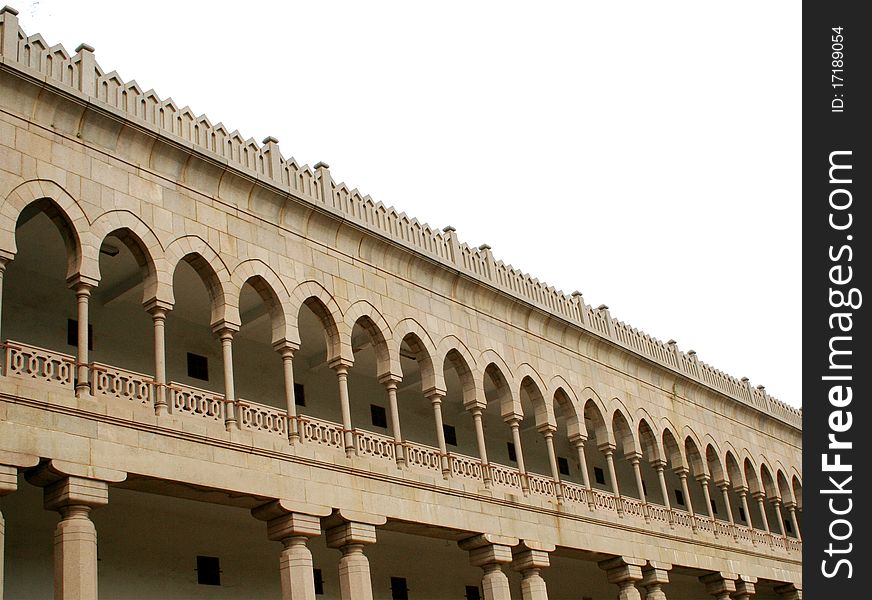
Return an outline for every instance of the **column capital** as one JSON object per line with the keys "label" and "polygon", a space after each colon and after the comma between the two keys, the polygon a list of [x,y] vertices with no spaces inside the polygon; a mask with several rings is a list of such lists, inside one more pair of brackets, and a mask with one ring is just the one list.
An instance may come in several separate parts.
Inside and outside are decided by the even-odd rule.
{"label": "column capital", "polygon": [[628,451],[630,452],[625,452],[624,456],[627,461],[634,465],[639,464],[643,456],[641,452],[635,451]]}
{"label": "column capital", "polygon": [[533,569],[542,569],[550,566],[549,552],[542,550],[533,550],[522,546],[513,549],[512,569],[516,571],[521,572]]}
{"label": "column capital", "polygon": [[402,375],[398,375],[393,373],[386,373],[378,377],[378,382],[388,389],[396,389],[402,381]]}
{"label": "column capital", "polygon": [[717,572],[702,576],[698,579],[706,586],[706,589],[709,594],[717,597],[736,592],[736,580],[739,576],[735,573],[723,572]]}
{"label": "column capital", "polygon": [[765,492],[761,491],[755,491],[751,493],[751,497],[756,501],[760,502],[765,500],[766,496]]}
{"label": "column capital", "polygon": [[240,326],[234,323],[228,321],[222,320],[215,323],[213,323],[211,328],[213,333],[222,340],[227,339],[232,339],[234,334],[240,330]]}
{"label": "column capital", "polygon": [[643,586],[663,585],[669,583],[668,572],[672,569],[673,565],[669,563],[664,563],[657,561],[648,561],[648,564],[642,568],[642,579],[639,584]]}
{"label": "column capital", "polygon": [[723,491],[729,491],[731,485],[729,481],[725,479],[721,479],[714,482],[715,486],[719,489]]}
{"label": "column capital", "polygon": [[348,370],[353,366],[353,361],[349,359],[341,357],[339,357],[332,360],[328,363],[328,366],[335,371],[338,375],[343,374],[347,374]]}
{"label": "column capital", "polygon": [[775,507],[779,507],[782,503],[781,499],[779,496],[775,496],[771,498],[769,498],[769,502]]}
{"label": "column capital", "polygon": [[155,318],[165,318],[167,314],[172,310],[174,305],[169,302],[153,298],[143,303],[143,308]]}
{"label": "column capital", "polygon": [[783,502],[784,509],[785,507],[788,511],[792,510],[796,510],[797,506],[798,506],[796,502],[793,500],[787,500]]}
{"label": "column capital", "polygon": [[67,278],[66,282],[69,288],[73,290],[77,295],[90,295],[90,291],[98,286],[99,280],[92,277],[77,273]]}
{"label": "column capital", "polygon": [[432,388],[424,392],[424,397],[433,404],[440,404],[446,395],[446,391],[436,388]]}
{"label": "column capital", "polygon": [[680,465],[673,468],[674,473],[680,478],[686,478],[690,471],[688,467]]}
{"label": "column capital", "polygon": [[711,480],[711,476],[709,474],[705,473],[701,473],[697,475],[696,474],[695,479],[701,484],[707,486]]}
{"label": "column capital", "polygon": [[292,359],[297,349],[299,351],[300,343],[285,339],[282,339],[272,344],[273,349],[284,357],[288,356]]}
{"label": "column capital", "polygon": [[76,477],[67,477],[44,487],[44,508],[48,510],[58,510],[70,506],[85,506],[91,508],[97,508],[108,504],[108,482]]}
{"label": "column capital", "polygon": [[296,536],[315,537],[321,535],[321,518],[330,515],[332,511],[329,507],[289,501],[279,499],[251,509],[252,516],[267,523],[268,538],[273,541],[281,541],[290,537]]}
{"label": "column capital", "polygon": [[613,455],[617,447],[615,443],[610,442],[606,441],[601,443],[597,446],[600,451],[604,454],[608,456]]}
{"label": "column capital", "polygon": [[30,468],[36,466],[39,462],[38,456],[14,452],[0,451],[0,496],[14,492],[17,488],[18,468]]}
{"label": "column capital", "polygon": [[736,583],[736,593],[741,596],[748,597],[752,596],[756,594],[756,585],[758,578],[754,576],[742,575],[740,574]]}
{"label": "column capital", "polygon": [[652,459],[649,464],[654,470],[658,472],[665,471],[667,465],[667,461],[663,459]]}
{"label": "column capital", "polygon": [[642,579],[642,567],[648,564],[646,560],[633,557],[621,556],[598,562],[599,567],[606,571],[609,583],[619,584],[629,582],[633,583]]}
{"label": "column capital", "polygon": [[738,485],[734,487],[734,490],[739,497],[744,497],[748,495],[749,490],[748,486],[742,485]]}

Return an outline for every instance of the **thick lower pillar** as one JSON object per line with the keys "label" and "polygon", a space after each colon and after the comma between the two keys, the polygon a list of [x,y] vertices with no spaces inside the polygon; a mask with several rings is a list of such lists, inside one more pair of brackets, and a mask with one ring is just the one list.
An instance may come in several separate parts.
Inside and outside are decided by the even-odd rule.
{"label": "thick lower pillar", "polygon": [[502,570],[502,565],[512,563],[512,546],[518,543],[518,539],[488,534],[482,534],[460,541],[459,544],[460,548],[469,552],[470,564],[483,569],[482,586],[484,600],[511,600],[510,588],[508,578]]}
{"label": "thick lower pillar", "polygon": [[719,572],[706,575],[699,578],[702,583],[706,586],[706,592],[718,600],[730,600],[730,596],[736,591],[736,583],[737,575],[732,573]]}
{"label": "thick lower pillar", "polygon": [[387,395],[391,422],[391,426],[394,439],[395,453],[395,457],[398,467],[402,467],[406,465],[405,449],[402,436],[401,431],[397,399],[397,392],[398,386],[401,380],[398,376],[392,375],[388,375],[379,379],[379,380],[385,387]]}
{"label": "thick lower pillar", "polygon": [[343,429],[343,436],[346,455],[349,458],[356,453],[355,448],[350,409],[350,405],[347,381],[348,370],[351,365],[342,358],[333,362],[330,366],[336,373],[339,392],[340,406]]}
{"label": "thick lower pillar", "polygon": [[521,586],[521,592],[522,600],[548,600],[546,584],[539,571],[550,566],[549,553],[554,550],[554,546],[547,546],[534,542],[525,540],[523,544],[514,549],[512,569],[520,573],[522,577]]}
{"label": "thick lower pillar", "polygon": [[[282,600],[315,600],[312,553],[307,546],[308,539],[321,535],[321,525],[320,516],[294,512],[288,513],[281,501],[275,501],[251,510],[254,517],[267,522],[267,532],[269,540],[282,542],[283,546],[279,562],[279,569],[281,580]],[[329,509],[323,512],[329,513]]]}
{"label": "thick lower pillar", "polygon": [[641,595],[635,584],[643,579],[642,568],[648,563],[644,560],[631,557],[619,556],[614,558],[599,562],[599,567],[606,571],[609,583],[616,584],[619,588],[617,600],[641,600]]}
{"label": "thick lower pillar", "polygon": [[802,586],[793,583],[789,583],[775,588],[775,591],[781,600],[802,600]]}
{"label": "thick lower pillar", "polygon": [[732,600],[751,600],[752,596],[754,596],[756,592],[756,587],[757,577],[745,575],[740,575],[736,583],[736,591],[732,596]]}
{"label": "thick lower pillar", "polygon": [[375,525],[357,522],[346,522],[326,530],[328,547],[339,549],[342,553],[339,564],[340,596],[342,600],[373,600],[373,595],[369,562],[363,551],[365,546],[376,542],[376,534]]}
{"label": "thick lower pillar", "polygon": [[91,510],[108,504],[108,483],[76,477],[66,477],[44,488],[44,507],[48,510],[57,510],[61,515],[61,520],[57,525],[54,537],[54,600],[97,600],[97,533],[90,516]]}
{"label": "thick lower pillar", "polygon": [[648,561],[648,565],[642,568],[642,579],[639,583],[639,586],[645,588],[646,593],[645,600],[667,600],[667,597],[661,587],[669,582],[668,573],[672,568],[672,564],[667,563]]}

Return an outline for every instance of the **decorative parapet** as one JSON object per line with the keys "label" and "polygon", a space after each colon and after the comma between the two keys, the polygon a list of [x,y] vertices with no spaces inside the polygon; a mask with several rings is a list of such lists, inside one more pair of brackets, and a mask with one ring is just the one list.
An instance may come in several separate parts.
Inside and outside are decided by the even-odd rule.
{"label": "decorative parapet", "polygon": [[440,231],[341,183],[334,183],[327,164],[301,165],[293,158],[282,158],[276,138],[268,137],[261,145],[220,123],[215,125],[204,115],[197,116],[188,106],[181,108],[170,98],[163,100],[153,90],[143,91],[134,80],[126,82],[114,71],[106,74],[95,59],[93,48],[83,43],[72,56],[60,45],[51,46],[38,34],[28,36],[20,29],[16,10],[6,7],[0,10],[0,47],[3,64],[57,87],[75,90],[95,106],[108,105],[131,121],[145,123],[165,137],[179,141],[196,152],[216,157],[227,166],[288,192],[297,199],[327,208],[331,212],[449,266],[536,307],[711,388],[800,429],[802,412],[772,397],[761,387],[753,389],[746,383],[698,360],[693,352],[679,352],[675,343],[665,343],[623,322],[613,319],[605,305],[595,309],[585,304],[580,292],[570,296],[493,257],[490,246],[471,247],[458,241],[455,229],[448,227]]}

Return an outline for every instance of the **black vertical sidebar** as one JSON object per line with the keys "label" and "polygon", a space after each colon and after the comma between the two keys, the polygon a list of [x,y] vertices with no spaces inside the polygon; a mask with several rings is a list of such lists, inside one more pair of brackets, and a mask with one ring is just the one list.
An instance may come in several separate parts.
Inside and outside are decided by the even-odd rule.
{"label": "black vertical sidebar", "polygon": [[869,79],[872,66],[869,49],[872,38],[872,22],[862,16],[864,3],[816,1],[803,3],[803,112],[802,191],[803,225],[803,488],[802,492],[803,594],[812,600],[869,598],[872,539],[869,535],[870,491],[872,487],[872,364],[869,349],[872,344],[872,291],[870,287],[872,220],[870,180],[872,176]]}

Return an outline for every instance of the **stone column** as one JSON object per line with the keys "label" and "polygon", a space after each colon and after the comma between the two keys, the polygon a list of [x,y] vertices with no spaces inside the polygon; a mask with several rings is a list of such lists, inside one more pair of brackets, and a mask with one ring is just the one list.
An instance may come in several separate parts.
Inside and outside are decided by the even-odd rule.
{"label": "stone column", "polygon": [[89,376],[89,354],[88,341],[89,297],[93,286],[77,278],[73,285],[77,302],[77,380],[75,388],[77,397],[90,393]]}
{"label": "stone column", "polygon": [[781,509],[781,502],[780,498],[776,497],[771,499],[771,504],[773,505],[776,515],[780,532],[782,537],[786,537],[786,533],[783,516]]}
{"label": "stone column", "polygon": [[663,499],[664,505],[667,511],[670,527],[674,529],[674,524],[669,493],[665,478],[665,470],[667,463],[661,459],[655,459],[650,463],[652,467],[657,473]]}
{"label": "stone column", "polygon": [[752,492],[752,497],[757,501],[758,507],[763,521],[765,533],[771,533],[770,530],[767,516],[765,510],[765,506],[764,502],[765,498],[765,494],[762,491]]}
{"label": "stone column", "polygon": [[525,467],[520,435],[519,428],[520,419],[513,415],[505,420],[510,425],[513,442],[515,448],[518,467],[522,488],[525,493],[529,493],[529,484]]}
{"label": "stone column", "polygon": [[282,341],[274,345],[274,349],[279,353],[282,359],[286,409],[288,429],[288,437],[289,443],[294,444],[299,440],[299,425],[297,417],[296,404],[294,386],[293,357],[298,348],[297,344],[286,341]]}
{"label": "stone column", "polygon": [[357,522],[346,522],[326,530],[327,547],[338,549],[343,553],[339,563],[340,596],[342,600],[372,600],[373,596],[369,562],[363,551],[365,545],[376,543],[376,534],[375,525]]}
{"label": "stone column", "polygon": [[[727,514],[727,518],[731,526],[735,524],[730,501],[729,498],[729,489],[730,485],[728,481],[723,480],[716,483],[717,487],[721,490]],[[735,538],[735,532],[734,535]]]}
{"label": "stone column", "polygon": [[500,565],[512,563],[512,546],[518,543],[517,538],[510,538],[502,536],[487,534],[482,534],[460,541],[459,544],[460,548],[469,552],[470,564],[483,569],[482,587],[485,600],[511,600],[510,588],[508,580]]}
{"label": "stone column", "polygon": [[444,392],[437,390],[431,390],[424,396],[430,401],[433,408],[437,439],[437,443],[440,454],[440,463],[443,477],[448,478],[450,471],[447,450],[445,439],[442,412],[442,400],[444,397]]}
{"label": "stone column", "polygon": [[[282,600],[315,600],[315,594],[313,574],[313,562],[311,552],[307,546],[308,539],[321,535],[320,516],[288,511],[280,499],[253,509],[251,514],[259,519],[267,522],[267,532],[269,540],[282,542],[283,546],[279,562],[281,580]],[[330,514],[330,509],[315,512]]]}
{"label": "stone column", "polygon": [[619,587],[618,600],[641,600],[641,594],[634,584],[642,580],[642,567],[647,564],[645,560],[629,557],[621,556],[599,562],[599,567],[606,571],[609,583],[615,584]]}
{"label": "stone column", "polygon": [[732,600],[751,600],[751,597],[755,595],[756,591],[756,587],[757,577],[745,575],[740,575],[736,583],[736,591],[732,596]]}
{"label": "stone column", "polygon": [[[5,270],[10,260],[4,256],[0,256],[0,322],[2,322],[2,310],[3,290],[3,286]],[[0,600],[2,600],[2,585],[0,585]],[[0,584],[2,584],[2,573],[0,573]],[[0,342],[4,341],[3,340],[2,335],[0,335]]]}
{"label": "stone column", "polygon": [[681,466],[674,469],[674,470],[680,481],[686,505],[691,519],[692,529],[695,533],[697,529],[696,524],[696,519],[687,481],[687,476],[689,472],[689,468]]}
{"label": "stone column", "polygon": [[220,340],[222,348],[223,374],[225,393],[224,405],[225,407],[225,426],[228,431],[237,426],[237,419],[235,413],[236,404],[235,383],[233,368],[232,342],[234,334],[239,329],[226,323],[222,323],[213,327],[213,331]]}
{"label": "stone column", "polygon": [[340,405],[343,429],[343,434],[346,456],[349,458],[355,454],[355,447],[353,435],[347,379],[348,371],[351,365],[346,361],[342,359],[334,360],[330,367],[336,372],[339,390]]}
{"label": "stone column", "polygon": [[790,500],[785,503],[785,508],[787,508],[789,516],[791,520],[795,534],[797,540],[801,541],[801,535],[796,514],[796,501]]}
{"label": "stone column", "polygon": [[563,495],[558,464],[556,454],[553,437],[557,427],[547,425],[540,431],[545,439],[546,445],[552,477],[554,482],[556,495],[558,499],[562,499]]}
{"label": "stone column", "polygon": [[[709,488],[710,476],[706,474],[701,474],[696,477],[702,488],[707,511],[710,520],[714,522],[715,520]],[[716,529],[713,530],[716,535]]]}
{"label": "stone column", "polygon": [[398,410],[397,395],[398,384],[402,381],[398,376],[388,374],[378,380],[385,386],[387,392],[391,423],[392,432],[394,438],[396,462],[399,467],[403,467],[406,463],[405,452],[401,430]]}
{"label": "stone column", "polygon": [[775,591],[782,600],[802,600],[802,586],[793,583],[789,583],[784,585],[776,587]]}
{"label": "stone column", "polygon": [[590,510],[594,510],[595,506],[586,460],[585,449],[585,438],[579,437],[572,440],[577,452],[583,484],[588,493],[588,505]]}
{"label": "stone column", "polygon": [[669,583],[668,575],[668,571],[672,569],[672,565],[667,563],[648,561],[648,565],[642,568],[642,580],[638,584],[646,590],[645,600],[667,600],[667,596],[662,589],[662,585]]}
{"label": "stone column", "polygon": [[521,594],[522,600],[548,600],[546,584],[539,571],[550,566],[549,553],[554,550],[554,546],[547,546],[534,542],[525,540],[523,544],[515,548],[512,565],[512,569],[520,573],[522,577],[521,586]]}
{"label": "stone column", "polygon": [[650,522],[650,517],[647,510],[647,502],[645,493],[643,480],[641,474],[640,462],[642,457],[640,453],[633,453],[626,456],[633,468],[638,492],[640,500],[644,508],[644,514],[646,522]]}
{"label": "stone column", "polygon": [[44,507],[48,510],[57,510],[62,516],[56,528],[54,538],[54,596],[56,600],[94,600],[98,599],[97,586],[97,533],[89,514],[91,510],[108,504],[108,483],[77,477],[66,477],[44,488]]}
{"label": "stone column", "polygon": [[698,578],[706,587],[707,593],[719,600],[730,600],[730,595],[736,591],[736,583],[737,575],[732,573],[722,572],[716,572]]}
{"label": "stone column", "polygon": [[[747,525],[749,529],[753,529],[753,525],[751,517],[751,513],[749,507],[747,498],[748,492],[748,488],[744,486],[738,486],[734,489],[739,497],[744,512]],[[753,541],[753,535],[752,538]]]}
{"label": "stone column", "polygon": [[485,485],[490,485],[491,481],[486,445],[483,428],[482,417],[483,410],[481,406],[475,405],[469,409],[473,417],[476,436],[482,469],[482,474]]}
{"label": "stone column", "polygon": [[623,510],[620,491],[615,469],[613,456],[616,446],[606,441],[598,446],[600,450],[605,456],[610,479],[610,483],[616,502],[617,513],[622,516],[623,514]]}
{"label": "stone column", "polygon": [[168,411],[167,390],[166,356],[165,325],[167,314],[171,307],[154,300],[146,309],[151,315],[153,320],[154,342],[155,386],[154,411],[157,416],[165,415]]}

